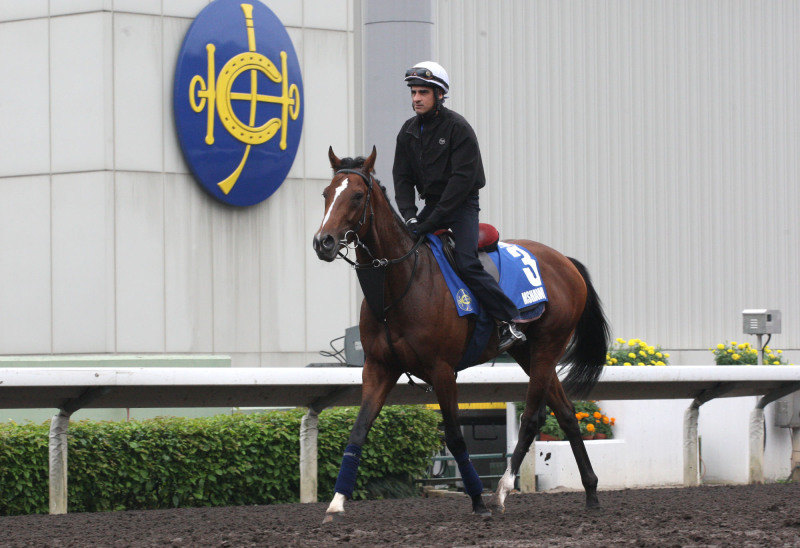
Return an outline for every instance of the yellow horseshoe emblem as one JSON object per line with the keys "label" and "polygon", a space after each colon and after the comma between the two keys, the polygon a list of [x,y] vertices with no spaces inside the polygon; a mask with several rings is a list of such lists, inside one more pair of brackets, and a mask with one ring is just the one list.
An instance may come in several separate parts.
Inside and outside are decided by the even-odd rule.
{"label": "yellow horseshoe emblem", "polygon": [[[208,67],[208,86],[200,75],[195,75],[190,82],[189,91],[190,107],[199,114],[208,105],[206,143],[211,146],[214,142],[214,114],[215,108],[222,124],[233,137],[247,145],[240,163],[231,174],[217,184],[227,196],[238,179],[248,158],[251,146],[261,144],[270,140],[281,131],[280,149],[285,150],[287,146],[286,140],[288,119],[296,120],[299,114],[300,103],[299,90],[296,84],[288,85],[287,52],[281,51],[281,71],[265,56],[256,52],[255,35],[252,15],[253,7],[249,4],[241,4],[246,22],[249,51],[235,56],[226,62],[215,81],[215,45],[206,44]],[[271,119],[261,126],[255,126],[256,108],[259,102],[281,104],[281,117]],[[281,96],[271,96],[257,93],[257,76],[259,71],[273,82],[282,84]],[[233,112],[232,104],[233,100],[250,102],[249,120],[246,125]],[[232,87],[237,78],[245,72],[250,72],[250,89],[248,93],[232,92]]]}

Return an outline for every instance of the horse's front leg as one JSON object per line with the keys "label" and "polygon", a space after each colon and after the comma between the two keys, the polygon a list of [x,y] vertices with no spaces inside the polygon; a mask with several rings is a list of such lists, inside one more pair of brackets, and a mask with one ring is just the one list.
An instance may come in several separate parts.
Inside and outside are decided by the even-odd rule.
{"label": "horse's front leg", "polygon": [[399,376],[398,372],[390,370],[385,364],[377,362],[367,357],[362,374],[362,399],[360,409],[350,435],[345,449],[336,483],[334,488],[335,494],[327,510],[323,523],[327,523],[344,513],[344,503],[347,498],[351,498],[355,485],[362,447],[365,442],[369,431],[382,408],[389,392],[395,385]]}
{"label": "horse's front leg", "polygon": [[432,377],[432,382],[442,414],[445,428],[445,441],[447,446],[457,463],[465,490],[472,500],[473,513],[482,516],[491,516],[491,512],[486,507],[482,499],[483,485],[469,457],[458,420],[457,388],[453,369],[447,365],[443,364],[435,368]]}

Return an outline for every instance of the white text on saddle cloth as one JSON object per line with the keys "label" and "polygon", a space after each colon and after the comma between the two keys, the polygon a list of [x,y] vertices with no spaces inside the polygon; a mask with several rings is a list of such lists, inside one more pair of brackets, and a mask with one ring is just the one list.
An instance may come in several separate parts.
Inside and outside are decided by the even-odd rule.
{"label": "white text on saddle cloth", "polygon": [[546,295],[536,261],[527,250],[517,245],[500,242],[498,246],[511,256],[518,259],[524,265],[522,269],[532,289],[521,287],[518,290],[523,301],[526,305],[541,301],[546,299]]}

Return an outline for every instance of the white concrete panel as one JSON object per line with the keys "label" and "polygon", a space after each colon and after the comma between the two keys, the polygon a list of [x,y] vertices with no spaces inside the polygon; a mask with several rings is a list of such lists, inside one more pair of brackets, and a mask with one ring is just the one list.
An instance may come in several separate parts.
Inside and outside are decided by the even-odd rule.
{"label": "white concrete panel", "polygon": [[316,28],[332,30],[348,30],[348,0],[303,0],[303,6],[304,24],[305,28]]}
{"label": "white concrete panel", "polygon": [[126,170],[161,171],[163,164],[163,115],[162,32],[161,17],[141,15],[115,14],[114,19],[114,107],[115,129],[115,168]]}
{"label": "white concrete panel", "polygon": [[165,284],[166,352],[213,352],[213,301],[211,220],[212,200],[199,187],[189,175],[165,174],[165,210],[170,212],[165,221]]}
{"label": "white concrete panel", "polygon": [[53,353],[92,353],[115,352],[114,203],[113,175],[108,172],[57,175],[53,177],[52,192],[52,241]]}
{"label": "white concrete panel", "polygon": [[358,322],[351,315],[351,302],[355,298],[351,293],[351,277],[355,277],[352,268],[342,260],[329,263],[320,260],[313,251],[311,239],[321,223],[323,215],[323,199],[320,194],[330,180],[306,180],[305,185],[305,226],[306,242],[304,246],[306,269],[305,273],[306,293],[306,306],[305,310],[307,330],[306,337],[306,350],[312,352],[330,349],[329,342],[333,339],[343,336],[345,328]]}
{"label": "white concrete panel", "polygon": [[50,169],[49,125],[48,56],[48,21],[44,19],[4,23],[0,35],[0,74],[4,74],[0,114],[3,130],[0,134],[0,176],[49,173]]}
{"label": "white concrete panel", "polygon": [[303,25],[303,2],[296,0],[267,0],[262,2],[278,17],[285,27],[292,27],[301,28]]}
{"label": "white concrete panel", "polygon": [[48,0],[0,0],[0,22],[46,17],[48,16]]}
{"label": "white concrete panel", "polygon": [[51,21],[50,76],[52,166],[53,172],[69,172],[108,169],[113,165],[112,57],[111,23],[112,17],[110,13],[90,13],[76,16],[55,17]]}
{"label": "white concrete panel", "polygon": [[0,354],[51,353],[51,298],[50,183],[49,176],[37,176],[0,179],[0,267]]}
{"label": "white concrete panel", "polygon": [[91,12],[106,11],[112,10],[113,6],[113,0],[49,0],[50,16]]}
{"label": "white concrete panel", "polygon": [[189,169],[183,157],[177,135],[173,111],[173,91],[174,77],[178,54],[186,33],[191,24],[191,20],[168,17],[164,17],[163,22],[163,43],[162,106],[163,112],[162,129],[164,137],[163,153],[164,157],[164,171],[168,173],[188,173]]}
{"label": "white concrete panel", "polygon": [[330,166],[327,159],[328,147],[332,146],[339,157],[356,155],[356,151],[348,150],[353,130],[348,88],[352,85],[350,71],[346,69],[348,56],[347,47],[347,34],[343,32],[312,30],[305,30],[303,39],[304,53],[304,68],[305,108],[304,132],[305,174],[307,178],[324,179],[330,175]]}
{"label": "white concrete panel", "polygon": [[258,206],[245,209],[226,207],[216,204],[212,209],[214,324],[214,352],[228,353],[237,352],[253,353],[260,350],[260,295],[259,221]]}
{"label": "white concrete panel", "polygon": [[165,16],[184,17],[193,19],[209,4],[209,0],[163,0],[163,15]]}
{"label": "white concrete panel", "polygon": [[161,0],[113,0],[113,9],[117,12],[127,12],[154,15],[161,15]]}
{"label": "white concrete panel", "polygon": [[[303,133],[301,137],[292,167],[287,175],[287,179],[300,179],[304,178],[305,159],[305,138],[307,130],[307,115],[305,112],[307,97],[304,86],[304,94],[302,107],[304,110],[304,122]],[[287,28],[287,31],[293,44],[301,70],[301,76],[305,87],[305,71],[303,45],[303,31],[299,29]]]}
{"label": "white concrete panel", "polygon": [[117,172],[115,176],[116,202],[115,206],[116,230],[117,352],[161,352],[165,351],[164,286],[164,183],[162,174],[134,173]]}
{"label": "white concrete panel", "polygon": [[259,206],[259,227],[261,231],[261,338],[262,352],[301,352],[305,350],[306,335],[305,294],[306,247],[310,246],[310,236],[306,229],[304,201],[303,181],[287,179],[279,189],[265,202]]}

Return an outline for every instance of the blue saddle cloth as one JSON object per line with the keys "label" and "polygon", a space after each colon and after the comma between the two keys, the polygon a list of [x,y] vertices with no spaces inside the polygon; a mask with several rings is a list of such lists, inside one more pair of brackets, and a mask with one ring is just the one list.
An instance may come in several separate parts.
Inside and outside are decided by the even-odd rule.
{"label": "blue saddle cloth", "polygon": [[[542,314],[547,298],[547,293],[539,273],[538,263],[534,255],[521,246],[499,242],[497,251],[487,253],[497,267],[500,274],[499,284],[504,293],[509,297],[519,310],[518,320],[530,320],[538,318]],[[429,233],[427,237],[432,251],[439,265],[460,316],[475,314],[477,317],[475,330],[457,370],[475,365],[486,346],[494,328],[494,321],[481,308],[479,303],[467,286],[458,276],[445,258],[440,237]]]}

